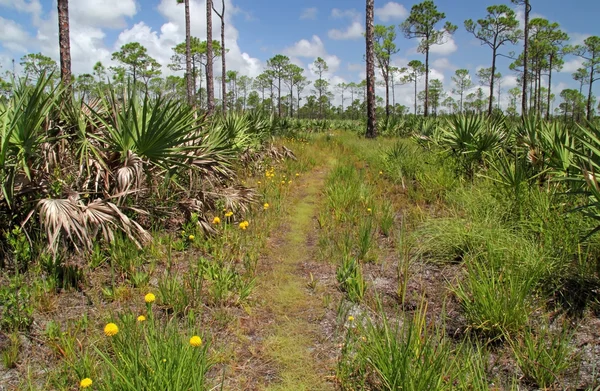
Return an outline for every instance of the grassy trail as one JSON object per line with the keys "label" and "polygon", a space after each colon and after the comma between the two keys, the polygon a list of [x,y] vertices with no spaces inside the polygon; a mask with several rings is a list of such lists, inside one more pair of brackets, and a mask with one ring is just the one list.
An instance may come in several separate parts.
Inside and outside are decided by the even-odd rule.
{"label": "grassy trail", "polygon": [[291,195],[286,209],[287,213],[282,223],[269,238],[268,245],[260,263],[263,270],[258,272],[255,300],[259,303],[242,326],[247,339],[238,358],[244,359],[244,363],[238,364],[233,375],[235,384],[228,385],[227,389],[246,390],[286,390],[303,391],[334,390],[333,384],[329,380],[334,363],[321,353],[332,349],[323,338],[318,322],[325,314],[322,298],[314,294],[308,287],[310,276],[303,268],[304,263],[313,260],[316,249],[317,235],[315,217],[319,207],[321,195],[327,173],[334,161],[330,161],[324,166],[319,166],[304,174],[299,180],[295,194]]}

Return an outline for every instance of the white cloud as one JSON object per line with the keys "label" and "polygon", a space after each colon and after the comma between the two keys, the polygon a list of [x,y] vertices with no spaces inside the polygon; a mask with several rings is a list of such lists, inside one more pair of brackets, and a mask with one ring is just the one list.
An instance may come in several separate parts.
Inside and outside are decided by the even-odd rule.
{"label": "white cloud", "polygon": [[[148,53],[162,65],[163,75],[174,73],[166,67],[170,62],[173,47],[185,40],[185,20],[184,7],[171,0],[161,0],[156,9],[165,21],[158,30],[142,21],[121,31],[116,41],[107,43],[105,29],[121,28],[138,10],[135,0],[90,0],[85,2],[70,2],[70,26],[72,69],[75,74],[91,73],[93,65],[100,60],[107,66],[113,65],[110,54],[119,49],[121,45],[129,42],[138,41],[148,49]],[[40,52],[58,61],[58,42],[57,11],[53,10],[39,20],[35,15],[41,9],[37,0],[27,2],[23,0],[0,0],[0,6],[9,6],[19,11],[32,14],[32,25],[38,28],[35,37],[29,39],[26,33],[19,34],[18,24],[9,20],[0,20],[0,43],[10,52],[2,54],[15,56],[21,48],[29,52]],[[232,20],[232,15],[245,13],[241,9],[233,5],[232,0],[225,0],[226,8],[225,21],[227,26],[225,40],[228,51],[227,56],[228,69],[239,71],[242,75],[257,76],[263,68],[261,61],[241,51],[237,43],[239,34]],[[195,18],[192,24],[192,35],[204,40],[206,36],[206,18]],[[203,15],[206,10],[205,0],[190,0],[190,12],[194,15]],[[220,39],[220,19],[214,14],[213,19],[213,39]],[[221,66],[215,66],[215,74],[220,75]],[[15,35],[15,39],[6,38]]]}
{"label": "white cloud", "polygon": [[15,52],[24,53],[28,50],[26,48],[31,40],[32,39],[27,31],[19,24],[14,21],[0,17],[0,38],[1,36],[0,44],[6,48]]}
{"label": "white cloud", "polygon": [[359,19],[361,15],[356,9],[342,10],[337,8],[333,8],[335,9],[332,9],[331,16],[335,19],[342,19],[346,18],[353,19]]}
{"label": "white cloud", "polygon": [[591,36],[590,34],[574,33],[569,33],[570,40],[570,44],[575,45],[582,45],[584,44],[584,40]]}
{"label": "white cloud", "polygon": [[300,20],[316,20],[317,16],[318,10],[315,6],[311,8],[307,8],[303,9],[302,14],[301,12]]}
{"label": "white cloud", "polygon": [[450,63],[450,62],[447,58],[443,57],[435,60],[432,63],[433,66],[440,69],[446,69],[453,70],[457,69],[457,67]]}
{"label": "white cloud", "polygon": [[18,11],[27,13],[31,14],[35,16],[39,16],[42,11],[42,7],[39,0],[32,0],[28,1],[22,0],[0,0],[0,6],[3,6],[13,8]]}
{"label": "white cloud", "polygon": [[350,71],[355,71],[353,72],[364,70],[365,68],[365,64],[348,63],[347,65],[347,69]]}
{"label": "white cloud", "polygon": [[359,39],[363,37],[364,29],[363,25],[360,22],[356,21],[349,26],[344,30],[333,29],[328,31],[329,38],[336,40],[346,40]]}
{"label": "white cloud", "polygon": [[512,75],[506,75],[508,76],[503,76],[501,79],[501,85],[503,89],[507,89],[507,90],[515,87],[518,85],[518,81],[516,76]]}
{"label": "white cloud", "polygon": [[326,55],[326,51],[324,45],[322,41],[317,35],[313,35],[312,39],[310,40],[303,39],[297,42],[292,46],[284,49],[283,52],[286,55],[296,57],[304,57],[311,58],[322,57]]}
{"label": "white cloud", "polygon": [[125,18],[132,18],[137,12],[136,4],[134,0],[87,0],[85,1],[71,1],[69,5],[69,13],[71,18],[82,24],[93,27],[122,28],[126,26],[126,22]]}
{"label": "white cloud", "polygon": [[577,71],[578,69],[583,67],[583,63],[584,61],[581,57],[577,57],[573,59],[565,62],[560,72],[565,73],[573,73]]}
{"label": "white cloud", "polygon": [[406,8],[402,5],[398,3],[394,2],[387,2],[383,7],[375,9],[375,16],[384,22],[388,22],[392,20],[400,20],[405,18],[408,16],[408,12]]}
{"label": "white cloud", "polygon": [[439,45],[432,45],[430,48],[430,53],[434,54],[445,55],[443,56],[448,55],[456,51],[458,48],[456,43],[452,37],[447,37],[445,42]]}

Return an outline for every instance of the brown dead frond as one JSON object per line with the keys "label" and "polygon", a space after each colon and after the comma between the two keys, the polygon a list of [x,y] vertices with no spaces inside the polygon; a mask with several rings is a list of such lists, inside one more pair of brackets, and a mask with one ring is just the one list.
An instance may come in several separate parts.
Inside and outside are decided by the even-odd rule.
{"label": "brown dead frond", "polygon": [[77,249],[79,249],[78,244],[90,243],[90,238],[84,223],[82,219],[81,208],[75,196],[64,199],[41,199],[38,203],[41,224],[45,227],[49,242],[49,247],[54,254],[56,252],[59,240],[61,234],[65,234]]}
{"label": "brown dead frond", "polygon": [[69,240],[77,250],[92,248],[94,240],[101,231],[105,241],[114,241],[114,231],[118,229],[126,234],[139,248],[144,243],[150,240],[151,236],[135,221],[126,216],[117,205],[108,201],[99,199],[92,201],[86,205],[74,195],[64,199],[44,199],[37,202],[42,225],[46,230],[49,242],[49,248],[55,254],[61,237]]}
{"label": "brown dead frond", "polygon": [[142,179],[144,170],[143,166],[143,162],[141,158],[131,151],[128,151],[123,166],[119,168],[116,173],[117,187],[117,192],[128,192],[130,189],[137,190],[142,187],[143,183]]}

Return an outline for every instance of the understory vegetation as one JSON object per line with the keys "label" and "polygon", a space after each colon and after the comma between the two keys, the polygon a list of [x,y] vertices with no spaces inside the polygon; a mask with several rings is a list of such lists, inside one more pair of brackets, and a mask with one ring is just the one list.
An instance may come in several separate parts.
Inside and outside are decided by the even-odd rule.
{"label": "understory vegetation", "polygon": [[[367,140],[356,135],[365,125],[358,121],[297,120],[265,116],[258,111],[207,118],[177,100],[110,88],[95,101],[62,100],[61,90],[42,78],[33,86],[23,83],[0,109],[0,252],[0,378],[13,390],[72,390],[80,388],[107,390],[195,390],[259,388],[292,390],[294,379],[308,378],[325,389],[378,390],[596,389],[600,388],[598,332],[600,308],[600,185],[600,129],[594,121],[579,125],[538,119],[465,115],[431,118],[407,116],[380,124],[381,139]],[[272,288],[285,282],[268,280],[275,268],[277,277],[294,279],[293,290]],[[321,308],[287,308],[301,304],[322,303]],[[330,375],[305,374],[307,368],[316,368]],[[311,327],[303,337],[294,324]],[[301,363],[307,356],[315,359],[309,367]],[[273,236],[291,243],[273,243]]]}

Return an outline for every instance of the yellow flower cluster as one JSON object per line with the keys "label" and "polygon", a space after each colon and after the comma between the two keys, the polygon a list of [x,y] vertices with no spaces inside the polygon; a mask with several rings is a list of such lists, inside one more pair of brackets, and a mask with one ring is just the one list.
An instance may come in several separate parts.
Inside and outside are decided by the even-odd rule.
{"label": "yellow flower cluster", "polygon": [[367,208],[367,213],[371,214],[372,213],[372,209],[371,208]]}
{"label": "yellow flower cluster", "polygon": [[217,216],[215,216],[213,220],[213,224],[217,225],[220,224],[221,221],[219,217]]}
{"label": "yellow flower cluster", "polygon": [[81,388],[86,388],[90,387],[93,383],[93,381],[89,378],[85,378],[81,380],[80,385]]}
{"label": "yellow flower cluster", "polygon": [[232,216],[233,216],[233,212],[232,211],[228,211],[225,213],[225,217],[228,218]]}
{"label": "yellow flower cluster", "polygon": [[189,235],[188,238],[190,241],[194,241],[195,237],[194,235]]}
{"label": "yellow flower cluster", "polygon": [[114,323],[108,323],[104,328],[104,332],[106,336],[111,337],[117,334],[119,330],[118,326]]}
{"label": "yellow flower cluster", "polygon": [[189,342],[192,347],[198,347],[202,345],[202,339],[198,336],[192,336]]}
{"label": "yellow flower cluster", "polygon": [[155,295],[152,293],[147,293],[144,298],[145,302],[151,304],[149,303],[153,303],[156,299]]}
{"label": "yellow flower cluster", "polygon": [[275,177],[274,168],[269,168],[271,169],[266,170],[265,175],[266,178],[273,178]]}
{"label": "yellow flower cluster", "polygon": [[146,321],[146,317],[143,315],[141,315],[137,317],[137,321],[139,322],[143,322]]}
{"label": "yellow flower cluster", "polygon": [[240,222],[239,224],[239,228],[242,230],[246,230],[248,228],[249,224],[249,222],[245,220],[245,221]]}
{"label": "yellow flower cluster", "polygon": [[267,210],[269,208],[269,204],[268,203],[264,203],[263,208],[265,210]]}

